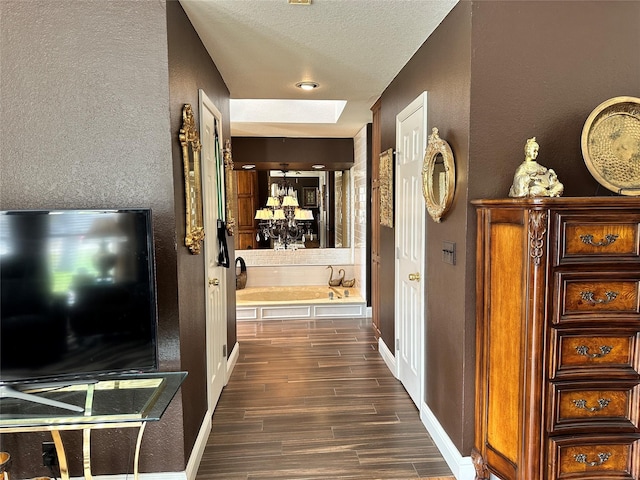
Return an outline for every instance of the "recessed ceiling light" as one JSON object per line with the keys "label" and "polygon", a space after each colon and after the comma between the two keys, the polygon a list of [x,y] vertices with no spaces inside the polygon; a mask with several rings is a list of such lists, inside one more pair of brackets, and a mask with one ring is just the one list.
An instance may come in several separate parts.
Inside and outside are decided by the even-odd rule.
{"label": "recessed ceiling light", "polygon": [[304,81],[296,84],[296,87],[300,88],[304,90],[309,91],[319,87],[319,84],[315,82],[308,81]]}
{"label": "recessed ceiling light", "polygon": [[325,165],[320,164],[319,164],[312,165],[312,168],[320,170],[318,169],[324,169],[325,167]]}
{"label": "recessed ceiling light", "polygon": [[255,168],[255,164],[245,164],[247,165],[243,165],[242,168],[246,170],[253,169]]}

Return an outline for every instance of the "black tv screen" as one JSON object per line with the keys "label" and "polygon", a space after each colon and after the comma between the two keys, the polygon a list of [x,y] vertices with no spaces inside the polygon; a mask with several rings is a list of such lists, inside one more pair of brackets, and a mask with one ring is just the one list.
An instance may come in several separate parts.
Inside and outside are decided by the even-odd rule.
{"label": "black tv screen", "polygon": [[147,209],[100,210],[0,211],[0,384],[9,385],[38,381],[52,381],[89,378],[112,373],[152,371],[157,368],[155,280],[151,212]]}

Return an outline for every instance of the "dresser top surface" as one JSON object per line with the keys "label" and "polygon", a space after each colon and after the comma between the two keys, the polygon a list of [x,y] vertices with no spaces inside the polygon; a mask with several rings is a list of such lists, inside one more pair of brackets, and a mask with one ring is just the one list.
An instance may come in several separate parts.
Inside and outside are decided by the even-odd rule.
{"label": "dresser top surface", "polygon": [[538,207],[553,208],[581,208],[636,208],[640,209],[640,197],[622,196],[603,196],[601,197],[540,197],[518,198],[477,199],[470,202],[477,207],[526,208]]}

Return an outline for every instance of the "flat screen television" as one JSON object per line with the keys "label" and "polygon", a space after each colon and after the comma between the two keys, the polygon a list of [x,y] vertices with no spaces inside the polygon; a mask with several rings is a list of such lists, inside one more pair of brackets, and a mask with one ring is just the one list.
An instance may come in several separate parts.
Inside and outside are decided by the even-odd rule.
{"label": "flat screen television", "polygon": [[116,373],[153,371],[157,369],[157,327],[154,253],[150,209],[117,209],[113,210],[74,210],[0,211],[0,390],[0,394],[23,389],[33,383],[85,380]]}

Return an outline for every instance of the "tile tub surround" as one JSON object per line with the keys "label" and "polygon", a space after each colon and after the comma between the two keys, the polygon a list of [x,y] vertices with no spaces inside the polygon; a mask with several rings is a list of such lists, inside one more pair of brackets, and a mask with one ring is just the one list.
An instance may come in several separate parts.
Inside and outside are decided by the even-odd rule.
{"label": "tile tub surround", "polygon": [[[291,287],[285,286],[281,287],[249,287],[236,291],[236,312],[237,320],[277,320],[297,318],[349,318],[366,316],[366,303],[360,294],[358,288],[331,287],[325,286],[305,286]],[[333,294],[331,299],[329,293]]]}
{"label": "tile tub surround", "polygon": [[306,265],[353,265],[354,251],[349,248],[327,248],[319,249],[278,250],[269,249],[237,250],[236,255],[244,258],[248,266],[285,265],[295,266]]}
{"label": "tile tub surround", "polygon": [[[327,267],[328,264],[316,265],[252,265],[247,262],[247,288],[254,287],[281,287],[304,286],[328,286],[330,271]],[[338,278],[338,269],[345,269],[345,279],[351,279],[356,278],[356,282],[355,286],[358,291],[361,287],[361,280],[356,272],[356,267],[353,265],[348,265],[332,264],[334,272],[333,277],[334,279]]]}
{"label": "tile tub surround", "polygon": [[366,283],[365,250],[364,246],[356,248],[333,248],[286,250],[255,249],[251,250],[236,250],[236,257],[242,257],[245,261],[247,268],[247,287],[288,286],[303,286],[328,285],[330,272],[327,268],[328,264],[334,267],[333,279],[337,278],[339,269],[345,269],[345,279],[356,279],[355,287],[359,289],[362,296],[366,298],[365,287]]}

